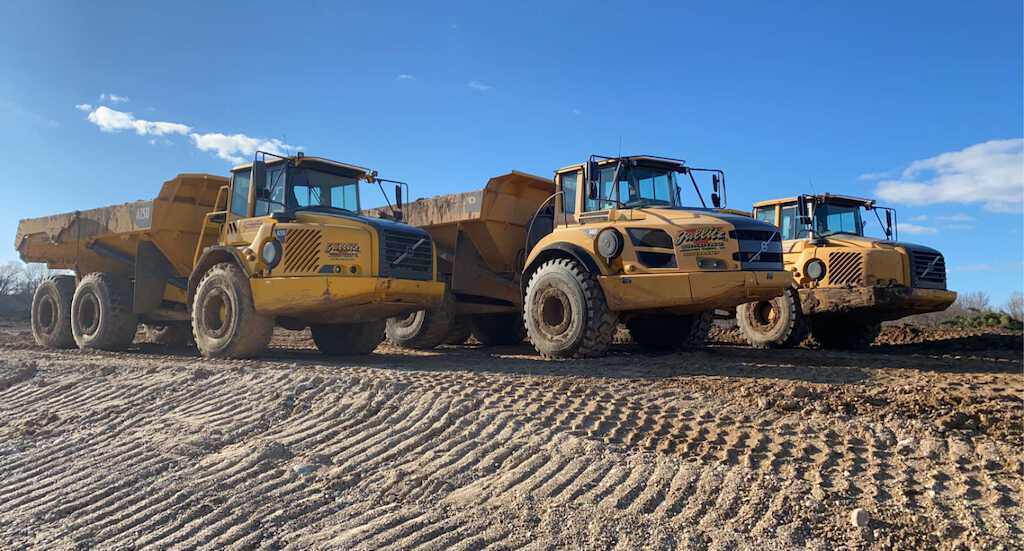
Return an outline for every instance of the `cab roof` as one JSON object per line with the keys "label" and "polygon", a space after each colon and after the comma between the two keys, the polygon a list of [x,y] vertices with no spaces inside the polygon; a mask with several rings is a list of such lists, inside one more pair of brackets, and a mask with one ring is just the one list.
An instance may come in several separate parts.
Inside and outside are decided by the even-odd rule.
{"label": "cab roof", "polygon": [[[274,165],[289,160],[293,162],[297,165],[307,164],[324,166],[329,169],[332,168],[349,172],[354,172],[365,175],[374,172],[370,169],[354,165],[340,162],[320,157],[305,156],[300,154],[286,159],[277,158],[267,161],[267,165]],[[236,165],[230,172],[247,169],[252,167],[252,162]]]}
{"label": "cab roof", "polygon": [[[812,196],[822,201],[825,201],[870,207],[874,205],[876,201],[873,199],[869,199],[846,195],[825,193]],[[795,203],[799,198],[794,196],[785,198],[766,200],[755,203],[752,208],[757,208],[789,203]]]}
{"label": "cab roof", "polygon": [[[674,166],[685,166],[685,161],[681,159],[675,159],[650,155],[634,155],[630,156],[622,156],[598,159],[597,165],[603,165],[613,163],[619,160],[636,161],[652,164],[656,164]],[[573,169],[578,169],[586,165],[585,161],[584,163],[577,163],[560,168],[556,172],[564,172]]]}

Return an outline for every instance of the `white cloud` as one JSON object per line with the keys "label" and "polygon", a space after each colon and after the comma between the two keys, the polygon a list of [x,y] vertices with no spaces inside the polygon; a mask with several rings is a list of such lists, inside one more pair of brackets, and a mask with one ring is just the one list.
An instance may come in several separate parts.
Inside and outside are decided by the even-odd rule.
{"label": "white cloud", "polygon": [[[284,155],[292,153],[300,149],[277,139],[254,138],[241,133],[227,134],[216,132],[201,133],[193,131],[192,127],[181,123],[138,119],[132,113],[120,111],[104,106],[99,106],[89,112],[87,119],[104,132],[132,131],[141,136],[151,136],[148,142],[153,145],[174,145],[168,140],[155,138],[176,135],[188,136],[195,147],[201,151],[212,152],[222,159],[234,163],[240,163],[251,158],[257,150]],[[83,104],[75,107],[81,110],[88,104]]]}
{"label": "white cloud", "polygon": [[898,226],[899,231],[912,234],[927,234],[929,235],[938,233],[936,229],[931,227],[907,223],[903,223]]}
{"label": "white cloud", "polygon": [[129,98],[115,94],[109,93],[104,93],[100,95],[100,102],[104,101],[114,103],[119,103],[128,102]]}
{"label": "white cloud", "polygon": [[948,224],[943,226],[944,229],[962,231],[973,230],[975,226],[970,224]]}
{"label": "white cloud", "polygon": [[980,272],[991,271],[996,268],[992,264],[981,263],[977,264],[973,264],[957,265],[951,266],[950,271],[959,272]]}
{"label": "white cloud", "polygon": [[994,140],[970,146],[960,151],[949,152],[927,159],[915,161],[906,168],[898,179],[883,180],[877,184],[876,193],[882,199],[905,204],[920,205],[940,203],[981,204],[988,210],[997,212],[1020,213],[1024,204],[1024,138]]}
{"label": "white cloud", "polygon": [[252,157],[257,150],[283,155],[296,151],[297,147],[285,143],[277,139],[267,139],[253,138],[243,134],[226,135],[221,133],[191,133],[190,137],[194,145],[202,151],[213,152],[219,157],[233,163],[241,163]]}
{"label": "white cloud", "polygon": [[415,76],[410,74],[406,74],[405,73],[397,75],[397,80],[415,80]]}
{"label": "white cloud", "polygon": [[91,104],[85,103],[81,103],[83,104],[79,104],[75,105],[75,108],[79,110],[84,112],[88,112],[92,111],[93,107]]}
{"label": "white cloud", "polygon": [[973,216],[963,213],[956,213],[952,215],[947,215],[939,216],[936,218],[943,221],[956,222],[972,222],[976,220]]}
{"label": "white cloud", "polygon": [[910,221],[915,222],[925,221],[929,218],[928,217],[927,215],[919,215],[908,218]]}
{"label": "white cloud", "polygon": [[467,83],[469,88],[482,92],[489,91],[492,87],[492,86],[476,80],[472,80]]}
{"label": "white cloud", "polygon": [[105,132],[116,132],[124,130],[134,130],[139,136],[152,135],[161,136],[171,134],[187,134],[193,130],[189,126],[179,123],[159,121],[149,121],[135,118],[132,113],[119,111],[103,106],[99,106],[88,114],[88,120]]}
{"label": "white cloud", "polygon": [[888,170],[886,171],[865,173],[858,176],[858,180],[867,181],[875,181],[883,179],[891,178],[899,174],[899,171],[895,170]]}

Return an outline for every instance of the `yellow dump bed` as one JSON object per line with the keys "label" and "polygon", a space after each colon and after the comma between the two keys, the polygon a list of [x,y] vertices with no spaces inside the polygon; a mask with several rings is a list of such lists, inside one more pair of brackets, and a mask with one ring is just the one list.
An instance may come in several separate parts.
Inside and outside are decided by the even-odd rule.
{"label": "yellow dump bed", "polygon": [[[140,242],[151,241],[169,262],[175,276],[186,277],[191,272],[193,256],[207,213],[213,210],[219,189],[229,183],[225,177],[202,174],[181,174],[164,184],[157,198],[106,207],[23,220],[19,222],[15,245],[23,261],[44,263],[54,269],[75,269],[83,273],[99,271],[122,272],[133,268]],[[211,241],[216,238],[216,233],[207,232]]]}

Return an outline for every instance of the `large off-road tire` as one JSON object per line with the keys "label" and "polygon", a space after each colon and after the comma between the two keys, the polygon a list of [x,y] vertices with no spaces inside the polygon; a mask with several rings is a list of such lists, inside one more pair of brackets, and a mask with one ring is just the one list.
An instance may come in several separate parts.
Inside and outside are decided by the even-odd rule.
{"label": "large off-road tire", "polygon": [[831,349],[859,350],[868,348],[879,334],[881,330],[881,322],[857,319],[851,316],[830,316],[826,317],[814,316],[809,319],[810,334],[822,348]]}
{"label": "large off-road tire", "polygon": [[417,311],[404,317],[396,317],[388,318],[386,322],[386,337],[388,341],[397,346],[413,349],[427,350],[432,349],[446,342],[450,335],[454,320],[454,304],[452,298],[446,298],[439,307]]}
{"label": "large off-road tire", "polygon": [[90,273],[82,278],[75,291],[71,308],[71,321],[73,338],[80,349],[120,350],[128,346],[133,342],[138,325],[138,317],[132,310],[132,287],[130,281],[122,275],[109,273]]}
{"label": "large off-road tire", "polygon": [[237,265],[230,263],[221,263],[213,266],[206,272],[197,287],[193,300],[191,314],[194,340],[203,357],[230,358],[245,358],[259,355],[266,349],[272,335],[274,324],[273,318],[258,314],[255,308],[248,278]]}
{"label": "large off-road tire", "polygon": [[319,351],[326,355],[364,355],[372,353],[385,338],[385,322],[381,321],[363,323],[318,325],[310,325],[312,337]]}
{"label": "large off-road tire", "polygon": [[56,275],[49,277],[40,283],[33,296],[31,308],[31,326],[34,339],[37,344],[50,348],[74,348],[76,344],[72,330],[71,319],[72,302],[75,290],[75,276],[63,275]]}
{"label": "large off-road tire", "polygon": [[604,295],[596,276],[574,260],[560,258],[545,262],[531,277],[527,286],[524,305],[526,329],[531,342],[542,356],[552,358],[578,358],[599,356],[605,353],[611,344],[617,325],[618,316],[609,309]]}
{"label": "large off-road tire", "polygon": [[144,337],[147,342],[172,347],[187,347],[192,341],[192,329],[189,323],[185,322],[169,322],[165,324],[159,324],[149,323],[143,324]]}
{"label": "large off-road tire", "polygon": [[482,345],[487,346],[513,345],[521,343],[526,336],[521,315],[517,313],[500,313],[498,314],[480,314],[472,316],[469,320],[470,329],[472,334]]}
{"label": "large off-road tire", "polygon": [[737,307],[736,316],[737,325],[752,348],[762,349],[797,346],[808,336],[808,322],[802,313],[798,290],[786,289],[782,295],[771,300],[747,303]]}
{"label": "large off-road tire", "polygon": [[695,349],[703,347],[707,339],[714,317],[714,311],[707,311],[698,314],[688,315],[655,314],[645,315],[637,315],[626,321],[626,326],[633,341],[645,348],[657,351],[672,351],[686,349]]}
{"label": "large off-road tire", "polygon": [[472,333],[472,329],[469,318],[463,316],[459,316],[454,319],[450,328],[448,337],[445,339],[444,344],[455,345],[460,345],[465,343],[470,337]]}

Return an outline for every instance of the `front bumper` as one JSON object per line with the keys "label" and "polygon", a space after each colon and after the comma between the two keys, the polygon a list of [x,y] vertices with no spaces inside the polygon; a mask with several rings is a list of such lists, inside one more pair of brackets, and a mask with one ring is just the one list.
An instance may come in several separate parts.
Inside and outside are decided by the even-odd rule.
{"label": "front bumper", "polygon": [[855,312],[868,314],[880,321],[894,320],[910,315],[946,310],[956,299],[957,295],[954,291],[927,289],[916,289],[900,286],[895,287],[864,287],[803,289],[799,290],[803,314],[808,315]]}
{"label": "front bumper", "polygon": [[342,323],[375,321],[408,313],[440,304],[445,290],[444,282],[372,277],[309,276],[305,277],[273,277],[251,279],[251,288],[257,311],[267,315],[292,317],[310,323]]}
{"label": "front bumper", "polygon": [[599,280],[611,310],[616,311],[660,309],[670,309],[676,313],[695,313],[713,309],[730,309],[747,302],[771,299],[781,295],[784,289],[792,286],[792,273],[788,271],[761,272],[749,271],[708,272],[600,276]]}

